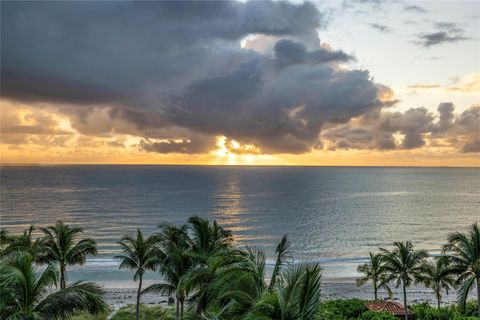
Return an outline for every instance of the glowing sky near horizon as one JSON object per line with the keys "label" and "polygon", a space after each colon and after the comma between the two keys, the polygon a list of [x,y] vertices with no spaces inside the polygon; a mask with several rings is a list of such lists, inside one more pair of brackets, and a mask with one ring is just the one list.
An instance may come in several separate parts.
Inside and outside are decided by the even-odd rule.
{"label": "glowing sky near horizon", "polygon": [[5,163],[238,164],[245,165],[375,165],[480,166],[480,3],[476,1],[419,1],[209,2],[205,3],[177,2],[1,2],[1,111],[0,162]]}

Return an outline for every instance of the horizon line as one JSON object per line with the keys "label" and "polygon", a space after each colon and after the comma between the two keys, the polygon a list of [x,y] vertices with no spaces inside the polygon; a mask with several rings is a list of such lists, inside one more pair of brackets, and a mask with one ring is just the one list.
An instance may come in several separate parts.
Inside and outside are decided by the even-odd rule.
{"label": "horizon line", "polygon": [[179,167],[179,166],[190,167],[335,167],[358,168],[371,168],[375,167],[392,168],[463,168],[480,169],[480,164],[477,166],[465,166],[457,165],[459,166],[441,165],[325,165],[317,164],[319,165],[274,164],[171,164],[141,163],[0,163],[0,167],[4,166],[7,167],[19,167],[66,166],[152,166]]}

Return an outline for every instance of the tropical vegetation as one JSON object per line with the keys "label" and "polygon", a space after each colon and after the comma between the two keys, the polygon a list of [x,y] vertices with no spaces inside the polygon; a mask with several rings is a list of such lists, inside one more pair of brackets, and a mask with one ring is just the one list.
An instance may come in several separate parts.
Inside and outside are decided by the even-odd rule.
{"label": "tropical vegetation", "polygon": [[146,238],[144,236],[140,229],[137,229],[137,234],[135,238],[128,235],[125,236],[119,244],[121,246],[122,254],[114,257],[115,259],[120,260],[120,269],[127,268],[135,270],[134,277],[133,276],[134,281],[139,281],[136,299],[136,320],[139,320],[140,310],[140,298],[142,291],[143,276],[147,270],[155,270],[158,263],[158,257],[156,245],[156,239],[151,236]]}
{"label": "tropical vegetation", "polygon": [[35,270],[32,257],[27,254],[23,254],[7,264],[0,265],[0,319],[38,319],[42,320],[55,319],[63,319],[74,314],[79,311],[85,311],[89,313],[96,313],[104,311],[107,307],[101,298],[102,290],[98,285],[90,282],[76,282],[54,292],[49,292],[49,289],[56,284],[58,277],[54,265],[49,264],[42,273]]}
{"label": "tropical vegetation", "polygon": [[[235,245],[232,234],[217,223],[198,217],[191,217],[184,225],[161,224],[156,233],[145,235],[139,228],[133,235],[125,235],[119,243],[120,249],[116,258],[121,269],[130,269],[138,285],[135,304],[122,307],[110,319],[158,319],[249,320],[253,319],[298,320],[329,320],[342,319],[385,320],[395,319],[391,314],[367,310],[366,301],[357,299],[321,300],[322,271],[318,263],[294,261],[287,235],[281,238],[274,252],[268,255],[274,257],[272,268],[267,267],[267,253],[259,247],[242,247]],[[67,283],[67,266],[85,263],[88,256],[98,253],[94,239],[81,237],[83,230],[59,221],[55,225],[39,228],[31,227],[19,235],[11,235],[5,230],[0,230],[0,319],[62,319],[81,320],[106,319],[109,309],[102,298],[103,292],[99,286],[90,282]],[[406,319],[410,310],[418,320],[467,319],[480,318],[478,302],[466,302],[468,293],[480,285],[480,238],[478,225],[474,223],[466,233],[457,233],[450,235],[441,255],[433,258],[426,251],[417,249],[411,242],[394,242],[391,249],[379,248],[378,253],[370,253],[366,262],[358,267],[359,277],[357,285],[372,284],[374,301],[378,300],[378,291],[383,290],[392,297],[392,286],[401,289]],[[426,304],[409,305],[407,299],[408,290],[411,285],[420,283],[431,289],[438,303],[434,308]],[[175,301],[173,307],[147,306],[141,304],[141,296],[145,293],[167,295]],[[459,305],[442,307],[442,300],[452,289],[457,291]],[[142,282],[147,271],[159,273],[162,280],[145,288]]]}

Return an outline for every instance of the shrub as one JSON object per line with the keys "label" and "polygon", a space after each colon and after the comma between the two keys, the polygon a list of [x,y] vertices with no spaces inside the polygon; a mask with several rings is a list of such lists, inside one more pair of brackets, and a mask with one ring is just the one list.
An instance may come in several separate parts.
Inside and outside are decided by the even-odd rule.
{"label": "shrub", "polygon": [[372,311],[367,311],[363,313],[359,319],[362,320],[397,320],[399,319],[389,313]]}
{"label": "shrub", "polygon": [[367,309],[365,306],[366,301],[358,299],[340,299],[338,300],[331,300],[322,302],[320,307],[320,311],[317,317],[318,320],[330,320],[334,319],[343,320],[358,319]]}
{"label": "shrub", "polygon": [[111,311],[110,307],[109,309],[104,312],[104,313],[93,315],[87,312],[79,312],[73,316],[69,317],[68,320],[107,320],[109,315]]}
{"label": "shrub", "polygon": [[466,307],[464,311],[462,311],[456,306],[440,308],[432,307],[426,303],[414,305],[410,306],[410,309],[414,312],[416,320],[478,320],[477,316],[477,308],[475,302],[469,302]]}
{"label": "shrub", "polygon": [[478,317],[478,305],[476,301],[468,301],[466,304],[465,309],[463,310],[459,310],[459,313],[465,316],[476,317],[474,318]]}
{"label": "shrub", "polygon": [[[155,306],[151,306],[141,305],[140,308],[140,320],[175,320],[175,313],[173,309],[168,307]],[[110,320],[128,320],[135,319],[135,305],[127,305],[118,310],[115,314]]]}
{"label": "shrub", "polygon": [[450,308],[442,308],[438,309],[436,308],[432,308],[429,304],[424,303],[425,304],[410,305],[410,311],[414,312],[416,320],[452,320],[459,314],[454,310]]}

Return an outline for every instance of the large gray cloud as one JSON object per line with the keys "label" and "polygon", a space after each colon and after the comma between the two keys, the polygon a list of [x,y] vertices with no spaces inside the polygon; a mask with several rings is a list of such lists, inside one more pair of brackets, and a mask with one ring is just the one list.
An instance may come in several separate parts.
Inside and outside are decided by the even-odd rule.
{"label": "large gray cloud", "polygon": [[[246,144],[254,144],[266,153],[306,153],[319,144],[318,136],[325,123],[344,123],[357,116],[390,105],[377,98],[384,87],[375,84],[367,71],[340,69],[339,64],[351,60],[352,56],[340,50],[335,51],[320,45],[317,30],[323,24],[322,15],[311,3],[296,4],[271,1],[254,1],[248,2],[224,1],[215,2],[2,2],[2,41],[1,80],[3,98],[34,102],[53,102],[60,111],[69,115],[75,128],[85,134],[100,135],[112,132],[136,134],[146,138],[141,145],[147,151],[168,153],[172,152],[197,153],[208,151],[217,135],[223,135]],[[240,45],[240,39],[255,34],[273,37],[277,40],[271,54],[244,49]],[[88,120],[102,107],[110,119],[100,126]]]}

